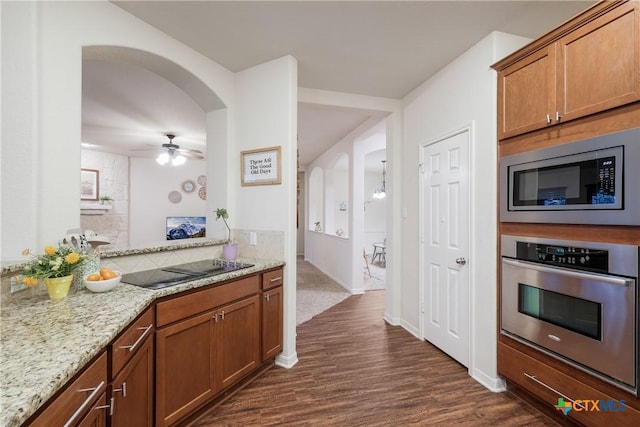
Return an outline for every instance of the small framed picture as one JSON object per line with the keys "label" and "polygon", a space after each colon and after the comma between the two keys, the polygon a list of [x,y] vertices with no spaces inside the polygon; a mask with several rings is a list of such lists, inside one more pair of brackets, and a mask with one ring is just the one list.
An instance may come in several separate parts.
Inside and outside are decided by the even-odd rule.
{"label": "small framed picture", "polygon": [[250,150],[241,152],[241,185],[244,186],[281,184],[281,146],[272,147]]}
{"label": "small framed picture", "polygon": [[91,169],[81,169],[81,200],[86,200],[97,201],[99,198],[99,171]]}

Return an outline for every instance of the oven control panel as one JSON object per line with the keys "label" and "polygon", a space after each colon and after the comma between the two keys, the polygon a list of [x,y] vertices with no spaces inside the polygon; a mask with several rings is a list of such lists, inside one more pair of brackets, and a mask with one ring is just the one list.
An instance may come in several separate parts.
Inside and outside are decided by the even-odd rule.
{"label": "oven control panel", "polygon": [[518,241],[516,244],[516,258],[522,260],[537,262],[550,265],[561,266],[605,273],[608,273],[609,257],[609,251],[605,250],[580,247],[562,246]]}

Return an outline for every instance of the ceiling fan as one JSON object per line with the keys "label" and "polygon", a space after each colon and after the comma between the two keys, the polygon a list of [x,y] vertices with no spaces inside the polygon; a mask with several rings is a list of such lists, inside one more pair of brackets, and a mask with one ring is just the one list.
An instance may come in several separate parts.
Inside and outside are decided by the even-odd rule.
{"label": "ceiling fan", "polygon": [[161,145],[162,148],[134,149],[129,151],[137,151],[160,150],[162,151],[156,159],[159,164],[163,165],[170,162],[171,165],[176,166],[183,164],[187,158],[192,159],[203,159],[204,157],[202,151],[195,149],[186,149],[172,142],[176,135],[170,134],[166,134],[169,142]]}

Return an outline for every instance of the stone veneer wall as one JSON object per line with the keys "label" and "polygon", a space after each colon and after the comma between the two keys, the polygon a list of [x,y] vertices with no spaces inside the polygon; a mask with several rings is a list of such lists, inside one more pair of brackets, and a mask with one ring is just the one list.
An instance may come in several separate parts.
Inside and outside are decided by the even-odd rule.
{"label": "stone veneer wall", "polygon": [[[125,156],[88,150],[81,150],[81,168],[99,170],[99,196],[109,196],[115,200],[111,202],[112,209],[103,214],[97,215],[88,215],[82,214],[80,218],[80,224],[82,232],[88,229],[108,237],[113,247],[124,248],[129,247],[129,159]],[[87,201],[84,203],[100,203]]]}

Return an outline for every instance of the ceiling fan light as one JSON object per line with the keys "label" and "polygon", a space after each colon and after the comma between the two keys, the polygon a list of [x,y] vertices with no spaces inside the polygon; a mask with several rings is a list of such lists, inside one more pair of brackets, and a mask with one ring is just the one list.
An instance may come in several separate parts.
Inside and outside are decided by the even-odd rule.
{"label": "ceiling fan light", "polygon": [[156,162],[161,165],[165,165],[169,160],[169,154],[165,152],[166,153],[162,153],[156,158]]}
{"label": "ceiling fan light", "polygon": [[175,156],[174,155],[171,161],[173,167],[174,166],[179,166],[185,163],[186,162],[186,158],[183,156],[179,154]]}

